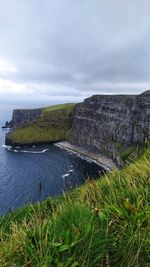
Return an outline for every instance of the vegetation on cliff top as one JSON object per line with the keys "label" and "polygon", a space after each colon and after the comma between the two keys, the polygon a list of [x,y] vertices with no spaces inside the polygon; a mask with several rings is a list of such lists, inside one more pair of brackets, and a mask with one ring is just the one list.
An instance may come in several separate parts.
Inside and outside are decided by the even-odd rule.
{"label": "vegetation on cliff top", "polygon": [[36,205],[30,205],[6,216],[0,219],[0,266],[17,266],[56,267],[73,267],[77,266],[96,267],[102,266],[103,267],[146,267],[150,266],[150,150],[147,150],[141,158],[134,163],[121,170],[115,170],[107,174],[102,178],[97,181],[91,180],[87,181],[85,185],[63,196],[50,199]]}
{"label": "vegetation on cliff top", "polygon": [[38,142],[44,142],[64,140],[67,139],[70,133],[72,125],[72,115],[74,107],[75,104],[61,104],[63,105],[59,105],[48,107],[43,109],[41,115],[35,122],[26,124],[13,130],[9,135],[9,139],[14,143],[23,144],[28,144]]}

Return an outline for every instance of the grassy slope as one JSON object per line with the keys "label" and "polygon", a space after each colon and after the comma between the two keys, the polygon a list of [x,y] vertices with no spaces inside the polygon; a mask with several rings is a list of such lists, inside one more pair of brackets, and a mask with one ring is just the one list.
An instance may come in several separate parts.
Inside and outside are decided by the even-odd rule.
{"label": "grassy slope", "polygon": [[32,206],[28,206],[8,216],[1,219],[0,244],[0,266],[9,266],[64,267],[86,266],[87,267],[133,267],[146,267],[150,266],[150,150],[147,150],[141,159],[127,167],[121,170],[116,170],[107,174],[96,182],[90,180],[82,187],[71,192],[64,196],[52,199],[48,199],[40,204]]}
{"label": "grassy slope", "polygon": [[70,132],[71,128],[72,118],[72,114],[74,106],[74,104],[62,104],[64,105],[59,105],[48,107],[44,109],[43,108],[42,115],[33,123],[31,123],[13,130],[11,134],[10,133],[10,138],[13,142],[22,144],[25,143],[29,144],[31,143],[45,141],[54,141],[63,140],[67,138]]}

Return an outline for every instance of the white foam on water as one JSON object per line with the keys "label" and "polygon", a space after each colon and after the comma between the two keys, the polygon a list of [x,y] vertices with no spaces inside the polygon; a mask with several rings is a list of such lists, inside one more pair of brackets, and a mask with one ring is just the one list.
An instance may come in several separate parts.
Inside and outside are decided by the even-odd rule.
{"label": "white foam on water", "polygon": [[11,148],[11,146],[3,145],[2,146],[2,147],[8,149],[6,148]]}
{"label": "white foam on water", "polygon": [[50,149],[45,149],[40,151],[26,150],[22,150],[14,149],[10,146],[8,146],[4,145],[3,147],[7,149],[9,151],[17,153],[25,153],[36,154],[40,154],[44,153]]}
{"label": "white foam on water", "polygon": [[11,146],[9,147],[7,147],[6,150],[14,152],[17,152],[19,150],[14,149],[13,150]]}
{"label": "white foam on water", "polygon": [[69,173],[62,175],[62,178],[68,177],[69,175]]}
{"label": "white foam on water", "polygon": [[73,169],[70,169],[69,172],[72,173],[74,172]]}
{"label": "white foam on water", "polygon": [[40,154],[44,153],[50,149],[45,149],[41,151],[36,151],[26,150],[22,150],[16,152],[23,153],[27,153],[36,154]]}

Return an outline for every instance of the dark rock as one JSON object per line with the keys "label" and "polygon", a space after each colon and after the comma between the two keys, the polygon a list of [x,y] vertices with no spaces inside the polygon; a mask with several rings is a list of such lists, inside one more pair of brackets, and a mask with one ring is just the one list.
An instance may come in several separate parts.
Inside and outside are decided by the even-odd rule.
{"label": "dark rock", "polygon": [[23,124],[35,121],[38,117],[40,117],[42,110],[43,109],[17,109],[13,111],[13,113],[12,120],[8,123],[7,121],[7,127],[13,128],[11,127],[17,127],[23,125]]}
{"label": "dark rock", "polygon": [[7,120],[4,126],[2,126],[2,129],[9,128],[9,122]]}
{"label": "dark rock", "polygon": [[127,147],[131,145],[139,143],[143,143],[147,140],[150,140],[150,91],[147,91],[140,95],[93,95],[92,97],[85,99],[83,103],[76,105],[74,114],[72,135],[71,142],[78,145],[87,145],[97,149],[101,152],[116,159],[119,150]]}

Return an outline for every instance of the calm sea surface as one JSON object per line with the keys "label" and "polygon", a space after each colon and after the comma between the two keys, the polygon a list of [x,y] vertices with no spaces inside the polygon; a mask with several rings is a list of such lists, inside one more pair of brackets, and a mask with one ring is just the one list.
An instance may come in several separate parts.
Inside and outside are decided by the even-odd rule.
{"label": "calm sea surface", "polygon": [[59,195],[65,191],[84,183],[88,176],[98,177],[103,170],[101,167],[92,162],[90,162],[76,155],[61,149],[53,145],[49,145],[37,147],[25,148],[17,148],[13,150],[4,147],[6,130],[0,130],[0,215],[4,214],[14,209],[22,206],[30,202],[34,203],[50,196]]}

